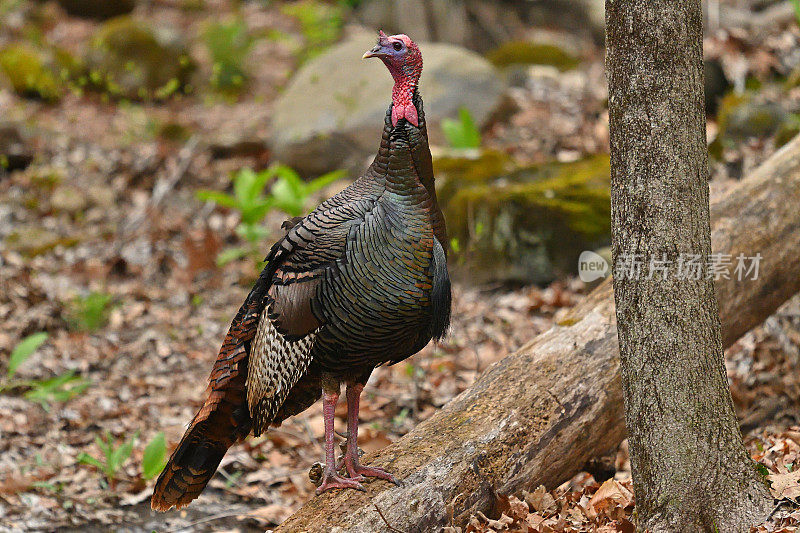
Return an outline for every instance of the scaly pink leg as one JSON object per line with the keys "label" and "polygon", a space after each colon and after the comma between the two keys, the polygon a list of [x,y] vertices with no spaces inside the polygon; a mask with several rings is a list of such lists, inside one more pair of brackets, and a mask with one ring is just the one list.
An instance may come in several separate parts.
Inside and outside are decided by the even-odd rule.
{"label": "scaly pink leg", "polygon": [[330,489],[339,488],[351,488],[364,491],[364,487],[355,479],[349,479],[339,475],[336,471],[335,466],[336,465],[334,447],[335,441],[334,426],[334,415],[335,407],[339,397],[338,393],[323,391],[323,410],[325,429],[325,446],[326,460],[322,478],[322,482],[316,490],[316,494],[320,494]]}
{"label": "scaly pink leg", "polygon": [[348,408],[348,435],[346,453],[342,460],[351,480],[363,481],[367,477],[375,477],[381,479],[387,480],[395,484],[399,484],[395,477],[381,468],[373,467],[368,467],[360,465],[358,453],[358,440],[359,409],[360,395],[365,385],[358,383],[347,385],[346,393]]}

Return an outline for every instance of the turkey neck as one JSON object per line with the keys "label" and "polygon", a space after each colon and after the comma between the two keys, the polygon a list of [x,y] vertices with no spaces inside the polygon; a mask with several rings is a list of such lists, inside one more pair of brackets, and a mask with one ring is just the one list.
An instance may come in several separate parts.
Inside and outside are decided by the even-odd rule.
{"label": "turkey neck", "polygon": [[428,141],[428,137],[422,99],[417,90],[414,89],[412,101],[417,113],[419,126],[415,126],[405,119],[400,119],[396,126],[392,125],[391,115],[395,104],[391,105],[387,113],[379,151],[373,163],[373,168],[380,179],[385,180],[386,189],[403,196],[421,194],[420,185],[424,188],[424,194],[437,208],[432,161]]}

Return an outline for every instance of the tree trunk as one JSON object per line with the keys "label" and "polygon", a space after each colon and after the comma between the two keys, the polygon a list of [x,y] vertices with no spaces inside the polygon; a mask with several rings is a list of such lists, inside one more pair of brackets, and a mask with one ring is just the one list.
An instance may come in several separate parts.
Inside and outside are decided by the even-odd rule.
{"label": "tree trunk", "polygon": [[[616,449],[625,434],[614,307],[610,280],[603,282],[558,325],[488,369],[475,384],[397,442],[363,459],[365,464],[387,467],[404,481],[401,488],[382,482],[367,482],[367,492],[335,491],[313,498],[276,530],[280,532],[333,532],[374,533],[390,531],[376,511],[373,502],[378,505],[389,523],[403,532],[427,531],[451,523],[462,526],[475,511],[491,514],[494,502],[493,491],[505,494],[531,490],[540,484],[553,488],[583,469],[588,460]],[[712,205],[713,246],[717,251],[732,254],[760,252],[763,256],[760,275],[755,281],[717,280],[724,343],[727,347],[748,330],[760,323],[800,289],[800,198],[800,140],[798,136]]]}
{"label": "tree trunk", "polygon": [[[718,307],[714,289],[713,270],[704,268],[712,251],[709,217],[709,197],[703,90],[701,0],[608,0],[606,5],[611,154],[612,223],[615,297],[622,380],[639,530],[655,533],[681,531],[744,531],[767,516],[773,503],[766,486],[744,448],[726,378]],[[703,268],[698,274],[687,260],[699,256]],[[721,267],[730,271],[731,257]],[[744,250],[748,257],[757,250]]]}

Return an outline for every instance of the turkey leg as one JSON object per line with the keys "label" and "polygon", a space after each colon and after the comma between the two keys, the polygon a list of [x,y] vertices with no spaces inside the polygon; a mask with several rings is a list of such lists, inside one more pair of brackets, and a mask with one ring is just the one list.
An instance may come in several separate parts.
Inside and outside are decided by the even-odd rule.
{"label": "turkey leg", "polygon": [[[325,390],[323,393],[323,412],[325,432],[325,447],[326,459],[322,477],[322,482],[316,490],[316,494],[320,494],[330,489],[337,488],[352,488],[364,491],[364,487],[359,483],[357,479],[348,479],[338,474],[335,468],[336,464],[334,446],[335,442],[334,423],[334,414],[339,395],[338,391],[334,392]],[[349,402],[349,386],[348,388],[348,404]]]}
{"label": "turkey leg", "polygon": [[365,384],[359,383],[352,383],[347,385],[346,394],[348,409],[348,432],[346,452],[342,460],[350,479],[358,481],[362,481],[367,477],[375,477],[381,479],[387,480],[395,484],[399,484],[395,477],[391,474],[380,468],[362,466],[359,461],[358,448],[357,440],[358,436],[359,412],[360,396]]}

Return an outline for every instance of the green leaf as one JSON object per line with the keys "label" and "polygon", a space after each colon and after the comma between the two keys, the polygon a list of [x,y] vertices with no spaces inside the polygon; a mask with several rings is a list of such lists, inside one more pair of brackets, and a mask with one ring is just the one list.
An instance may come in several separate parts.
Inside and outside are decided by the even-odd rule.
{"label": "green leaf", "polygon": [[468,109],[462,107],[459,111],[459,120],[447,119],[443,119],[441,125],[444,135],[451,147],[458,149],[464,149],[479,148],[481,144],[481,135]]}
{"label": "green leaf", "polygon": [[131,455],[133,449],[133,445],[138,435],[138,431],[134,436],[116,449],[112,454],[108,465],[112,470],[114,474],[115,474]]}
{"label": "green leaf", "polygon": [[200,190],[195,193],[197,198],[202,201],[209,201],[221,206],[229,208],[238,208],[238,203],[236,198],[226,193],[210,190]]}
{"label": "green leaf", "polygon": [[796,21],[800,26],[800,0],[792,0],[792,2],[794,9],[796,20]]}
{"label": "green leaf", "polygon": [[77,458],[78,463],[83,464],[87,464],[95,467],[101,470],[105,470],[105,465],[99,460],[85,452],[81,452]]}
{"label": "green leaf", "polygon": [[223,266],[231,262],[239,259],[247,255],[249,251],[249,248],[239,247],[227,248],[229,249],[224,250],[217,255],[216,262],[217,266]]}
{"label": "green leaf", "polygon": [[235,195],[242,207],[249,206],[254,198],[253,191],[254,184],[257,180],[256,174],[249,168],[243,168],[235,176],[233,182]]}
{"label": "green leaf", "polygon": [[8,366],[7,377],[12,377],[19,365],[29,358],[48,338],[48,334],[44,332],[39,332],[28,336],[18,343],[11,353]]}
{"label": "green leaf", "polygon": [[65,402],[82,393],[89,386],[90,382],[82,377],[75,375],[75,371],[70,371],[50,379],[42,381],[34,381],[29,384],[33,388],[24,394],[25,398],[38,403],[46,410],[49,411],[49,404],[53,402]]}
{"label": "green leaf", "polygon": [[305,197],[297,194],[286,180],[279,180],[272,186],[272,195],[274,199],[275,206],[291,216],[301,216],[304,210]]}
{"label": "green leaf", "polygon": [[310,181],[307,185],[307,189],[309,193],[317,192],[332,183],[344,177],[346,174],[346,170],[336,170],[318,177]]}
{"label": "green leaf", "polygon": [[166,444],[164,432],[160,432],[148,443],[143,452],[142,465],[142,475],[144,479],[148,480],[160,474],[166,464]]}
{"label": "green leaf", "polygon": [[108,318],[108,314],[113,299],[113,295],[100,292],[92,292],[87,295],[74,298],[68,305],[67,316],[67,321],[71,329],[79,331],[95,331],[106,324]]}
{"label": "green leaf", "polygon": [[276,173],[275,165],[273,165],[268,168],[257,173],[253,185],[254,193],[254,197],[260,197],[267,183],[275,177]]}

